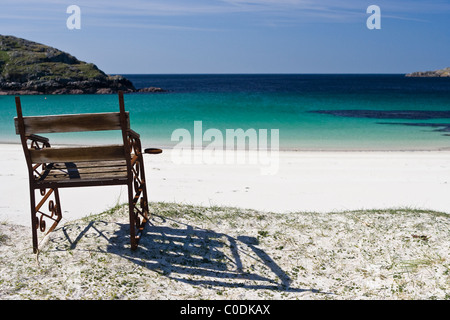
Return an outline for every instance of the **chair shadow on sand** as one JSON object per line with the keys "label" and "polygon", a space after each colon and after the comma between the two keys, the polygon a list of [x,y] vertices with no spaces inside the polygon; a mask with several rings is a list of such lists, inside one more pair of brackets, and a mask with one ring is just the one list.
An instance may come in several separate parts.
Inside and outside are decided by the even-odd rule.
{"label": "chair shadow on sand", "polygon": [[[291,287],[291,278],[265,251],[257,247],[259,242],[257,238],[246,236],[233,237],[229,235],[195,227],[172,219],[155,216],[153,217],[164,222],[159,225],[149,223],[146,227],[142,238],[136,251],[131,251],[128,244],[129,224],[100,221],[92,221],[82,230],[78,228],[76,238],[71,240],[66,230],[63,229],[65,245],[56,250],[69,249],[75,249],[82,237],[96,237],[107,240],[106,250],[103,246],[96,247],[98,251],[117,255],[141,266],[174,280],[193,285],[261,290],[269,290],[289,292],[307,292],[320,293],[315,289],[300,289]],[[112,234],[106,230],[108,224],[115,224],[115,230]]]}

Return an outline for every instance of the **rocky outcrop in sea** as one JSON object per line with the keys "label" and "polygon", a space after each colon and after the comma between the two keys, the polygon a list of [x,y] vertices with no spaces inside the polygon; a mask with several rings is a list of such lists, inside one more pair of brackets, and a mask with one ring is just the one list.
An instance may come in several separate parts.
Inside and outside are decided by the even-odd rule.
{"label": "rocky outcrop in sea", "polygon": [[137,90],[131,81],[120,75],[109,75],[102,71],[94,64],[81,61],[70,54],[52,47],[16,37],[0,35],[0,95],[48,94],[112,94],[120,90],[126,93],[135,92],[165,92],[160,88],[151,87]]}
{"label": "rocky outcrop in sea", "polygon": [[441,70],[429,71],[420,71],[407,74],[406,73],[406,77],[450,77],[450,66],[449,68],[439,69]]}

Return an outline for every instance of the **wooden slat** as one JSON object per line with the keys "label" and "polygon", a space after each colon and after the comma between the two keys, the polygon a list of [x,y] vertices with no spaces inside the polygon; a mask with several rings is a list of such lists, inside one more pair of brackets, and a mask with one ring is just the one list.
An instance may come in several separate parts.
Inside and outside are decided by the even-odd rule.
{"label": "wooden slat", "polygon": [[121,172],[91,173],[80,173],[79,178],[71,178],[67,173],[66,175],[62,174],[50,175],[44,179],[47,182],[53,182],[66,180],[70,180],[72,181],[77,179],[80,180],[102,180],[107,179],[122,178],[126,179],[127,177],[127,172]]}
{"label": "wooden slat", "polygon": [[115,166],[117,167],[100,167],[84,168],[80,168],[76,167],[67,169],[68,168],[52,168],[48,173],[49,176],[61,176],[74,175],[97,174],[101,174],[99,175],[107,174],[120,173],[127,172],[127,167],[125,166],[120,166],[122,167]]}
{"label": "wooden slat", "polygon": [[100,179],[99,178],[91,179],[86,178],[84,179],[66,179],[53,181],[49,181],[45,180],[36,182],[36,185],[41,188],[59,188],[76,187],[95,186],[118,185],[124,185],[128,183],[128,179],[125,175],[124,177],[104,177]]}
{"label": "wooden slat", "polygon": [[80,147],[60,148],[46,148],[39,150],[29,149],[32,163],[44,163],[67,162],[92,161],[111,160],[121,160],[125,159],[125,150],[123,146],[119,145],[111,145],[107,146]]}
{"label": "wooden slat", "polygon": [[[36,116],[24,117],[25,135],[28,135],[38,133],[48,133],[71,132],[95,131],[112,130],[121,130],[120,117],[120,113],[116,112],[117,113],[102,113],[80,114],[61,115],[41,116]],[[19,134],[18,118],[16,116],[15,121],[16,134]],[[127,123],[127,130],[129,127],[129,113],[126,111]]]}
{"label": "wooden slat", "polygon": [[40,176],[36,177],[35,183],[39,186],[46,187],[71,187],[103,185],[109,185],[128,184],[128,174],[126,162],[125,160],[120,160],[118,161],[109,161],[81,162],[75,163],[71,162],[61,163],[54,163],[47,165],[46,170],[40,172]]}
{"label": "wooden slat", "polygon": [[[79,162],[75,164],[77,169],[81,170],[88,169],[93,169],[101,171],[102,170],[107,170],[110,168],[126,168],[126,160],[114,160],[110,161],[104,160],[106,161],[84,162]],[[58,169],[66,170],[67,168],[67,163],[53,163],[53,167],[55,170]]]}

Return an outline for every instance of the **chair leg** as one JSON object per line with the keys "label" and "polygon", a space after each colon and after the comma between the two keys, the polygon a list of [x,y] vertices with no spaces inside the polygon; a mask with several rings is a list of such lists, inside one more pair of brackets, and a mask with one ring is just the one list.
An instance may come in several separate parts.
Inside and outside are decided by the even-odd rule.
{"label": "chair leg", "polygon": [[[53,189],[40,189],[40,194],[42,198],[36,206],[35,190],[30,187],[30,203],[31,209],[32,231],[33,249],[33,253],[37,253],[39,250],[39,245],[37,232],[38,228],[41,232],[46,232],[46,219],[53,221],[53,223],[45,234],[46,236],[55,229],[58,224],[62,218],[62,213],[59,192],[57,188]],[[45,213],[40,210],[48,202],[48,210],[51,213]],[[54,201],[49,199],[52,194],[54,195]],[[38,218],[37,214],[40,214],[40,217]]]}
{"label": "chair leg", "polygon": [[143,159],[141,157],[141,177],[142,181],[141,186],[142,190],[141,207],[143,211],[145,218],[146,222],[151,218],[149,210],[148,201],[147,190],[146,186],[145,171]]}
{"label": "chair leg", "polygon": [[128,184],[128,190],[129,210],[130,230],[130,239],[131,249],[134,250],[137,248],[137,243],[135,225],[136,227],[135,210],[134,199],[133,190],[132,183]]}
{"label": "chair leg", "polygon": [[37,230],[39,226],[39,222],[36,215],[35,198],[35,193],[34,189],[30,188],[30,197],[31,217],[32,238],[33,252],[35,255],[38,251],[38,247]]}
{"label": "chair leg", "polygon": [[129,200],[130,230],[131,246],[133,250],[137,248],[138,243],[143,233],[145,226],[149,219],[149,212],[144,170],[143,160],[141,156],[140,159],[136,161],[132,169],[132,173],[133,175],[131,183],[128,184]]}

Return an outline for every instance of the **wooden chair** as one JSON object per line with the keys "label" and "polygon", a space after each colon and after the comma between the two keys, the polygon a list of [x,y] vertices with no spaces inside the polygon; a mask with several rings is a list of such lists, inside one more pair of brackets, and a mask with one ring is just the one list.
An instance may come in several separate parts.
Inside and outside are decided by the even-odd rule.
{"label": "wooden chair", "polygon": [[[119,91],[119,102],[120,112],[39,116],[23,117],[22,112],[20,97],[15,98],[17,115],[14,119],[17,133],[20,137],[28,168],[32,230],[33,252],[37,254],[39,247],[37,231],[45,232],[45,236],[54,230],[62,218],[61,204],[58,190],[62,188],[115,185],[128,185],[128,195],[131,249],[136,249],[149,215],[148,203],[143,156],[139,134],[130,129],[129,113],[125,111],[123,93]],[[48,138],[37,135],[43,133],[97,131],[102,130],[120,130],[122,134],[123,144],[79,147],[65,147],[51,148]],[[151,154],[161,153],[162,149],[148,148],[143,152]],[[36,190],[41,198],[36,201]],[[52,223],[46,232],[48,220]],[[95,196],[90,200],[95,202]]]}

